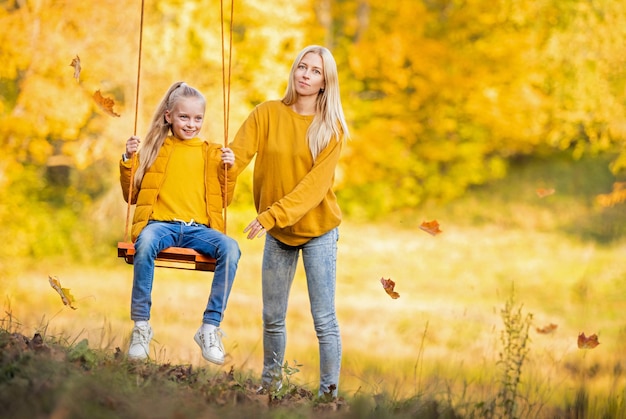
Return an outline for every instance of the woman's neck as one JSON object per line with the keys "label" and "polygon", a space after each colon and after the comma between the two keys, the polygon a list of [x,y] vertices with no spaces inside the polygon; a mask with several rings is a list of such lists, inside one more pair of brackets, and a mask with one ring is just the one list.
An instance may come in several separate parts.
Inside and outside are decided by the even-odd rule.
{"label": "woman's neck", "polygon": [[316,104],[317,96],[311,95],[313,96],[299,96],[296,102],[291,105],[291,109],[295,112],[301,115],[314,115],[316,112]]}

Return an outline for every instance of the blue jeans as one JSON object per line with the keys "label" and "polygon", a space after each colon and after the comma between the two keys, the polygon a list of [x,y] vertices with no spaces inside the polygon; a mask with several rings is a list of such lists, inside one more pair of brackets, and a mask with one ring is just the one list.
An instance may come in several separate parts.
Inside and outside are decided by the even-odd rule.
{"label": "blue jeans", "polygon": [[334,385],[333,396],[337,395],[341,361],[341,338],[335,308],[336,263],[338,232],[337,228],[300,246],[289,246],[277,240],[268,234],[265,242],[262,271],[264,365],[262,379],[264,385],[278,382],[281,378],[281,366],[283,365],[286,342],[286,326],[285,322],[290,289],[292,284],[300,251],[302,252],[312,316],[319,345],[320,365],[320,382],[319,395],[330,392],[330,386]]}
{"label": "blue jeans", "polygon": [[219,231],[197,223],[170,222],[150,221],[139,235],[135,243],[134,270],[134,276],[131,300],[131,319],[136,321],[141,320],[149,320],[152,302],[151,295],[154,277],[155,259],[160,251],[172,246],[190,248],[200,253],[206,254],[216,259],[216,264],[210,294],[202,319],[203,323],[219,326],[222,320],[234,279],[241,253],[237,242]]}

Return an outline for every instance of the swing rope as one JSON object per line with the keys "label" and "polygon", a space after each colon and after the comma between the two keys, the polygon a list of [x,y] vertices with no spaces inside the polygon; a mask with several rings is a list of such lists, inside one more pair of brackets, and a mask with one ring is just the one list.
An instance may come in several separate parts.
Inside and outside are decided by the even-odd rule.
{"label": "swing rope", "polygon": [[[135,103],[134,124],[133,135],[137,134],[138,113],[139,103],[140,80],[141,70],[142,49],[143,39],[144,13],[144,0],[142,0],[141,5],[140,24],[139,39],[138,60],[137,71],[136,88]],[[126,215],[125,228],[124,241],[127,242],[129,238],[130,224],[131,202],[133,190],[135,163],[137,153],[134,153],[131,160],[130,184],[129,186],[127,211]]]}
{"label": "swing rope", "polygon": [[[228,56],[228,73],[226,74],[225,56],[224,35],[224,1],[221,1],[221,41],[222,63],[222,79],[224,123],[224,147],[228,147],[229,127],[230,95],[231,79],[232,57],[233,20],[234,16],[234,0],[231,0],[229,35]],[[224,234],[227,230],[227,213],[228,195],[227,191],[228,177],[228,167],[224,164],[224,182],[223,205],[224,211],[223,215],[224,221]]]}
{"label": "swing rope", "polygon": [[[221,41],[222,63],[222,79],[224,131],[224,147],[228,146],[231,80],[233,30],[234,0],[231,1],[228,53],[228,72],[226,73],[225,53],[224,18],[224,1],[221,0]],[[141,75],[142,52],[144,17],[144,12],[145,0],[141,0],[141,7],[138,58],[135,103],[134,124],[133,135],[137,135],[140,83]],[[130,224],[131,202],[133,193],[135,165],[137,153],[134,153],[131,160],[130,182],[128,196],[125,226],[124,242],[129,242]],[[226,235],[227,227],[227,205],[228,197],[227,192],[228,172],[228,168],[225,164],[224,169],[224,189],[223,206],[224,232]]]}

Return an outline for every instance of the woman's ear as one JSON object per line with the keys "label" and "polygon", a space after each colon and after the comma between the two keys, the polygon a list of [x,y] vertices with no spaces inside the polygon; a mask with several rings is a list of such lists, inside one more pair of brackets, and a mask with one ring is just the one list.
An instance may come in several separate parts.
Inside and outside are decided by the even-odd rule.
{"label": "woman's ear", "polygon": [[170,111],[168,110],[166,110],[164,114],[164,121],[166,124],[170,124],[171,123],[170,118]]}

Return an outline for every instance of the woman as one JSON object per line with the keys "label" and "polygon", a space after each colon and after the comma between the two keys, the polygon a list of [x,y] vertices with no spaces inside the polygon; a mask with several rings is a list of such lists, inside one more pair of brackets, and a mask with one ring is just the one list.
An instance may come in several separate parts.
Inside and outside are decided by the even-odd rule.
{"label": "woman", "polygon": [[337,395],[341,360],[341,341],[335,306],[336,260],[338,235],[341,213],[333,189],[334,174],[344,141],[349,136],[340,98],[336,63],[329,50],[320,46],[307,46],[297,56],[291,69],[286,92],[282,100],[271,100],[258,105],[243,124],[229,146],[235,154],[235,163],[230,169],[236,177],[256,155],[253,179],[253,194],[258,215],[245,229],[248,239],[262,236],[267,232],[264,249],[262,275],[264,366],[262,376],[262,390],[277,391],[281,386],[281,367],[283,363],[286,343],[286,330],[285,321],[289,294],[300,252],[303,259],[314,326],[319,343],[320,365],[320,380],[319,395]]}

